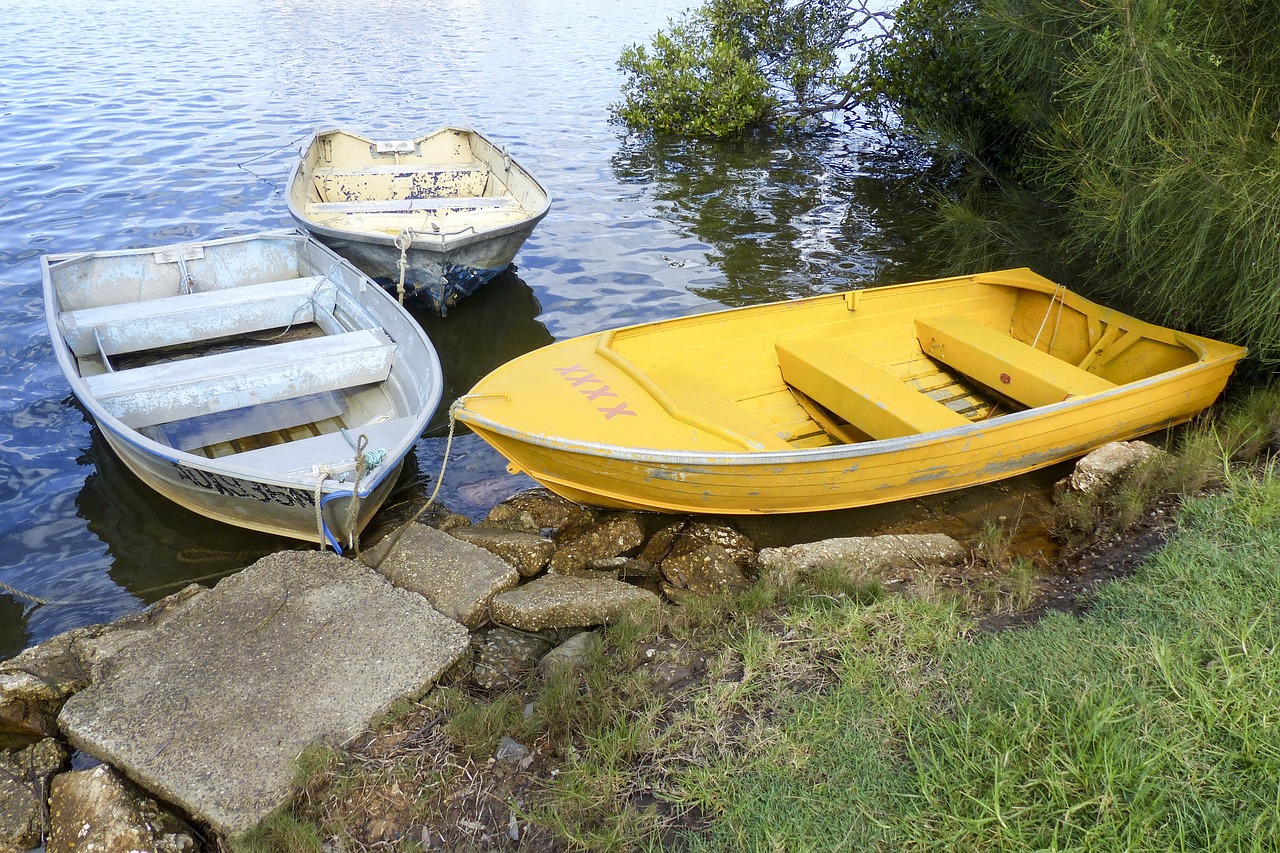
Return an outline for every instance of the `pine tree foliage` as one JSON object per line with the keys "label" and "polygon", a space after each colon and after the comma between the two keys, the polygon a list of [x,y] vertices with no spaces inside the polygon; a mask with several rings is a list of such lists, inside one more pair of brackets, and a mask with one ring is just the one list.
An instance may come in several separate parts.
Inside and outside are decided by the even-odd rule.
{"label": "pine tree foliage", "polygon": [[[951,4],[952,18],[945,32],[925,33],[922,40],[961,45],[953,59],[987,82],[975,97],[957,103],[942,99],[924,105],[898,97],[912,132],[963,153],[972,171],[991,184],[1028,187],[1049,204],[1060,253],[1077,265],[1092,292],[1121,301],[1150,319],[1248,344],[1259,361],[1280,364],[1280,78],[1280,5],[1260,0],[979,0]],[[1000,226],[975,229],[973,207],[960,205],[954,223],[966,233],[1000,234]],[[903,44],[888,42],[882,52],[930,79]],[[934,0],[907,0],[903,10],[938,3]]]}

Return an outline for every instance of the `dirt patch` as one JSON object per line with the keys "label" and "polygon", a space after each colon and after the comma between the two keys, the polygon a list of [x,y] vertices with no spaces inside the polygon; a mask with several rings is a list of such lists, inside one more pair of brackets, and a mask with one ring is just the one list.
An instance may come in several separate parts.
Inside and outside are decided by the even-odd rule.
{"label": "dirt patch", "polygon": [[1131,575],[1140,567],[1148,556],[1162,547],[1169,539],[1176,527],[1172,519],[1173,505],[1165,504],[1148,511],[1139,523],[1121,532],[1107,531],[1084,546],[1062,553],[1051,570],[1042,576],[1034,603],[1029,607],[1016,613],[987,616],[980,620],[981,629],[992,631],[1012,629],[1031,625],[1050,612],[1056,611],[1082,615],[1091,606],[1093,594],[1101,584]]}

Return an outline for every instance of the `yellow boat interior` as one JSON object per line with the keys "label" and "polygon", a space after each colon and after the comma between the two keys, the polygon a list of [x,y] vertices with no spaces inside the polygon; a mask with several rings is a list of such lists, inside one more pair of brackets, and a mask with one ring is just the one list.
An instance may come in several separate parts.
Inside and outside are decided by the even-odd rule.
{"label": "yellow boat interior", "polygon": [[[1027,270],[1007,271],[880,288],[677,319],[593,335],[594,354],[639,386],[667,412],[671,426],[659,429],[648,418],[618,418],[637,423],[612,426],[612,438],[599,431],[586,439],[643,447],[688,447],[689,426],[719,437],[718,448],[698,439],[703,449],[779,451],[890,439],[964,426],[1006,414],[1106,392],[1209,359],[1242,357],[1242,348],[1155,326],[1090,302]],[[568,435],[547,420],[544,434]],[[570,358],[591,358],[581,347]]]}

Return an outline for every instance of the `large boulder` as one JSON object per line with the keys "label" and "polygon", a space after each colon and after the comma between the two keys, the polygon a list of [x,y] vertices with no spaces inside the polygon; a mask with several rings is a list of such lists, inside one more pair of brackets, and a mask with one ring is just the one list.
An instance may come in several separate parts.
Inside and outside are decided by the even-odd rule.
{"label": "large boulder", "polygon": [[545,531],[558,532],[593,521],[596,515],[592,510],[564,499],[544,489],[532,489],[513,496],[492,508],[481,524],[486,527],[494,527],[534,533]]}
{"label": "large boulder", "polygon": [[38,846],[45,835],[44,805],[51,777],[66,765],[69,751],[60,743],[50,737],[21,749],[0,750],[0,851],[27,850]]}
{"label": "large boulder", "polygon": [[1124,475],[1141,463],[1165,452],[1150,444],[1142,441],[1110,442],[1094,450],[1079,460],[1071,474],[1058,485],[1060,489],[1088,494],[1102,494],[1116,487]]}
{"label": "large boulder", "polygon": [[575,527],[565,531],[557,540],[557,548],[548,565],[550,572],[565,574],[586,567],[594,561],[620,556],[634,550],[644,543],[644,532],[638,516],[633,513],[615,513],[606,516],[596,522]]}
{"label": "large boulder", "polygon": [[48,853],[192,853],[197,849],[193,831],[179,819],[161,808],[108,766],[100,765],[88,770],[62,774],[53,780],[50,803],[51,831],[47,847]]}
{"label": "large boulder", "polygon": [[377,567],[378,571],[396,586],[422,595],[441,613],[471,629],[483,620],[492,597],[517,585],[520,575],[513,566],[489,551],[424,525],[412,523]]}
{"label": "large boulder", "polygon": [[422,596],[394,587],[361,563],[318,551],[273,553],[201,595],[199,601],[105,660],[96,682],[67,700],[58,722],[74,747],[111,764],[150,791],[225,834],[234,835],[249,829],[288,798],[298,754],[313,742],[341,743],[357,734],[398,699],[419,697],[465,652],[469,636],[461,626],[437,612]]}
{"label": "large boulder", "polygon": [[449,531],[454,537],[491,552],[513,566],[522,577],[531,577],[542,571],[547,565],[556,547],[553,541],[537,534],[491,527],[468,527]]}
{"label": "large boulder", "polygon": [[0,664],[0,734],[36,738],[58,734],[56,718],[64,702],[74,693],[88,686],[101,662],[182,611],[204,592],[203,588],[192,585],[157,602],[142,612],[124,617],[112,623],[75,629],[56,636]]}

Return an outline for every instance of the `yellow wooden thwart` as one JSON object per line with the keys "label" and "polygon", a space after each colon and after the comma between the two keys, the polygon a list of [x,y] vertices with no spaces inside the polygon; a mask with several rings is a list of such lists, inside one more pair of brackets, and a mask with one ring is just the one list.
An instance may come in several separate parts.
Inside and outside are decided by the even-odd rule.
{"label": "yellow wooden thwart", "polygon": [[783,377],[787,383],[838,415],[874,439],[887,439],[968,425],[968,420],[850,352],[821,339],[800,339],[776,343],[776,348]]}
{"label": "yellow wooden thwart", "polygon": [[951,314],[914,321],[923,351],[961,373],[1026,406],[1037,407],[1114,389],[1116,384],[961,315]]}

